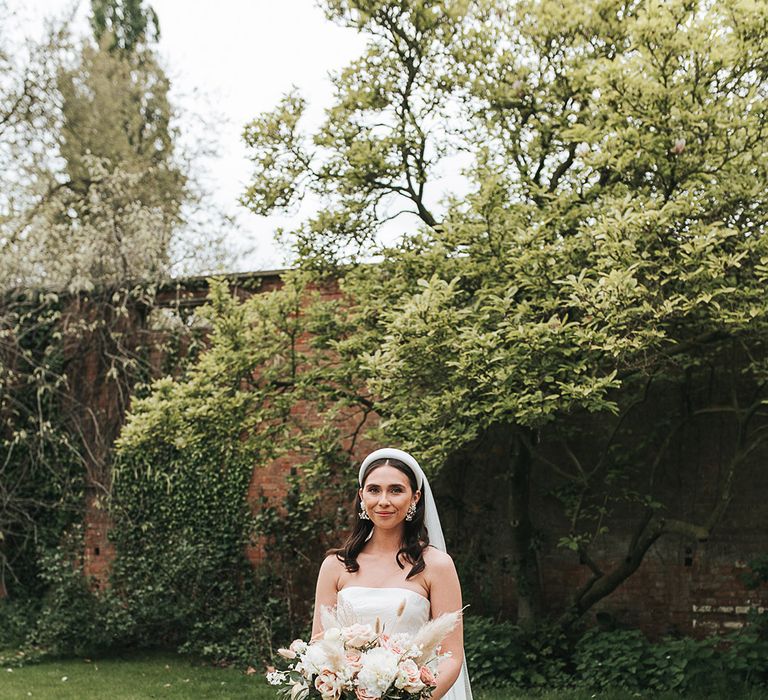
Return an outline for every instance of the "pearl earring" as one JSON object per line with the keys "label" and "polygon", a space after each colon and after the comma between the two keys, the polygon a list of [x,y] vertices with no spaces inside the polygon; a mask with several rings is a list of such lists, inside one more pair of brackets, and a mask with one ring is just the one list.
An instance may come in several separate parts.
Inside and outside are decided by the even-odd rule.
{"label": "pearl earring", "polygon": [[412,502],[409,507],[406,514],[406,518],[404,518],[408,521],[412,521],[415,515],[416,511],[416,503]]}
{"label": "pearl earring", "polygon": [[359,518],[362,520],[370,520],[370,517],[366,510],[364,505],[362,503],[361,505],[361,509],[359,514]]}

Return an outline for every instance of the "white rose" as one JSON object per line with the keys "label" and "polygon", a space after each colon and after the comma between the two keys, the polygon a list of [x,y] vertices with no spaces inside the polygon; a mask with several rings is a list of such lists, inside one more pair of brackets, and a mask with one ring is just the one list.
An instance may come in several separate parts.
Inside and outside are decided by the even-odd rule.
{"label": "white rose", "polygon": [[363,654],[361,660],[361,669],[357,677],[358,685],[370,695],[379,699],[391,686],[398,672],[399,656],[384,648],[374,648]]}
{"label": "white rose", "polygon": [[302,672],[305,677],[309,677],[320,673],[331,665],[325,650],[319,644],[310,644],[307,649],[301,660]]}
{"label": "white rose", "polygon": [[300,639],[295,639],[289,646],[289,650],[293,652],[297,655],[305,653],[308,647],[307,643]]}

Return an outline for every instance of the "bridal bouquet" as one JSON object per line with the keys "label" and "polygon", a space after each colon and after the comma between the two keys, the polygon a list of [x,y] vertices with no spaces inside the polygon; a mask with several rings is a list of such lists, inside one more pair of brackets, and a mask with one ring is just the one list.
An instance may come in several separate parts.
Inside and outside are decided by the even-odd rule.
{"label": "bridal bouquet", "polygon": [[440,643],[458,622],[460,613],[448,613],[428,622],[414,635],[402,633],[385,634],[377,618],[376,625],[355,623],[343,627],[331,612],[324,611],[324,635],[309,643],[297,639],[286,649],[277,650],[287,663],[287,668],[267,673],[267,679],[270,684],[281,687],[280,694],[291,700],[426,700],[431,697],[437,682],[436,668],[439,661],[449,655],[440,653]]}

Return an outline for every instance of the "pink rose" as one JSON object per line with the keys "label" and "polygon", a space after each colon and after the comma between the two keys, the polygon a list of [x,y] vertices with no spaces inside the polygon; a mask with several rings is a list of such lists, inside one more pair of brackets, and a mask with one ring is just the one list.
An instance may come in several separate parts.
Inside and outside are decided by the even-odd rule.
{"label": "pink rose", "polygon": [[437,681],[436,677],[432,671],[426,666],[422,666],[420,669],[420,679],[426,686],[433,687],[437,686]]}
{"label": "pink rose", "polygon": [[342,682],[332,671],[324,670],[316,677],[314,685],[321,694],[324,700],[335,700],[340,697],[341,693]]}
{"label": "pink rose", "polygon": [[425,684],[420,677],[420,670],[416,663],[411,658],[398,663],[398,670],[395,682],[395,686],[410,693],[417,693],[425,688]]}
{"label": "pink rose", "polygon": [[356,688],[355,693],[357,700],[379,700],[375,696],[371,695],[364,689]]}
{"label": "pink rose", "polygon": [[397,655],[401,655],[405,653],[406,649],[402,642],[402,635],[389,636],[383,635],[380,638],[380,646],[389,650]]}
{"label": "pink rose", "polygon": [[279,648],[277,651],[278,654],[284,658],[288,659],[292,659],[296,658],[297,654],[293,650],[284,648]]}
{"label": "pink rose", "polygon": [[342,629],[342,637],[347,645],[359,648],[365,646],[375,640],[377,636],[371,625],[355,624]]}
{"label": "pink rose", "polygon": [[361,654],[358,650],[354,649],[346,651],[345,656],[347,663],[348,668],[352,671],[353,675],[357,673],[362,668]]}

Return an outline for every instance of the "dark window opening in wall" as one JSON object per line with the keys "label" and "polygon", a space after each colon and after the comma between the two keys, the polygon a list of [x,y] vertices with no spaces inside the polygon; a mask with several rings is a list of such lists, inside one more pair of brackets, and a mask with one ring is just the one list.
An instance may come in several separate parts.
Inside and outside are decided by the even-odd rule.
{"label": "dark window opening in wall", "polygon": [[98,546],[94,548],[94,554],[95,556],[99,556],[100,554],[100,546],[99,548]]}
{"label": "dark window opening in wall", "polygon": [[691,567],[693,563],[693,551],[691,547],[685,547],[684,566],[687,567]]}

